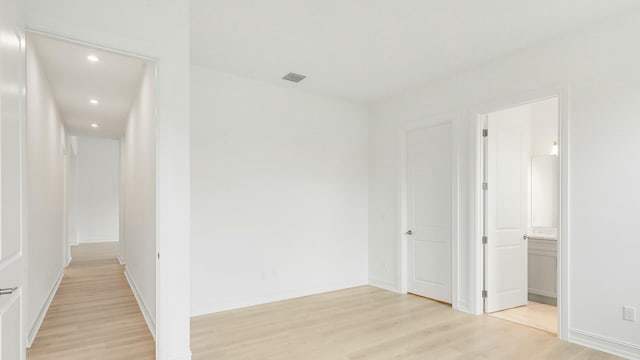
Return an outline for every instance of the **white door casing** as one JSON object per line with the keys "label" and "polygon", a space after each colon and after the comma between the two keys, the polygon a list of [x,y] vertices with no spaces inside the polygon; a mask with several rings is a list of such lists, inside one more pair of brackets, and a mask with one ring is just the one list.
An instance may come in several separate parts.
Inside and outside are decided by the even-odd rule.
{"label": "white door casing", "polygon": [[526,234],[528,214],[528,181],[531,139],[531,108],[527,106],[520,106],[492,113],[487,116],[488,137],[487,156],[487,181],[488,185],[486,218],[487,224],[487,236],[486,283],[487,297],[485,303],[485,312],[493,312],[527,304],[527,243]]}
{"label": "white door casing", "polygon": [[0,292],[0,359],[25,359],[24,334],[22,311],[24,305],[23,290],[24,285],[23,234],[23,220],[22,197],[24,129],[25,119],[25,100],[24,96],[25,72],[24,27],[22,23],[17,2],[13,0],[0,0],[0,177],[1,181],[0,198],[0,288],[4,290]]}
{"label": "white door casing", "polygon": [[406,181],[407,229],[411,232],[406,235],[407,243],[407,288],[408,292],[449,303],[452,303],[452,249],[453,227],[453,129],[452,122],[442,124],[422,127],[408,130],[406,136],[407,166]]}

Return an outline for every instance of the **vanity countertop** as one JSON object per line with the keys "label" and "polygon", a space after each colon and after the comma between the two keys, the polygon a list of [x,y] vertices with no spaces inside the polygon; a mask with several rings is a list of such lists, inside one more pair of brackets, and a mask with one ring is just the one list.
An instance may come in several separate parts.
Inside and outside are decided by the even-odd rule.
{"label": "vanity countertop", "polygon": [[528,238],[533,239],[542,240],[546,240],[557,241],[557,234],[553,232],[534,232],[532,231],[529,235],[528,233]]}
{"label": "vanity countertop", "polygon": [[532,234],[527,236],[530,239],[542,240],[546,240],[557,241],[557,237],[556,236],[546,235],[542,235]]}

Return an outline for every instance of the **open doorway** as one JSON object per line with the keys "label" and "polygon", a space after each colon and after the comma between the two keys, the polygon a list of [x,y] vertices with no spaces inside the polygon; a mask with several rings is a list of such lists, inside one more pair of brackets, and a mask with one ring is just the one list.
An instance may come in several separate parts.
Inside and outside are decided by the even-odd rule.
{"label": "open doorway", "polygon": [[496,317],[543,330],[554,334],[558,334],[558,253],[560,238],[560,201],[559,134],[559,103],[557,97],[552,97],[488,113],[483,116],[482,196],[483,260],[483,288],[484,312]]}
{"label": "open doorway", "polygon": [[[157,273],[156,148],[156,65],[152,60],[35,32],[27,32],[27,124],[26,128],[28,189],[28,229],[26,239],[26,303],[24,314],[29,359],[73,358],[80,355],[98,358],[116,355],[123,358],[155,359]],[[135,349],[127,345],[127,339],[137,338]],[[53,342],[57,344],[54,349],[47,345]]]}

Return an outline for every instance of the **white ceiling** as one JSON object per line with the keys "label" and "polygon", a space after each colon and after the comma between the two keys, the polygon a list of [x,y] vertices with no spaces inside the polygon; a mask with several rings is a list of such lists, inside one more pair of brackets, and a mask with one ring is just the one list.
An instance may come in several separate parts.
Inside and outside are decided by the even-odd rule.
{"label": "white ceiling", "polygon": [[191,58],[193,63],[270,82],[283,83],[282,76],[291,71],[309,76],[302,83],[285,85],[364,103],[371,103],[426,82],[493,59],[621,13],[640,7],[639,0],[268,0],[191,0]]}
{"label": "white ceiling", "polygon": [[[145,61],[141,59],[38,35],[30,35],[30,39],[50,84],[67,130],[71,135],[83,135],[114,138],[118,138],[124,133],[127,117],[139,86]],[[100,61],[96,63],[89,62],[86,57],[91,54],[97,55]],[[93,98],[99,101],[99,105],[90,105],[89,100]],[[100,128],[91,128],[92,123],[98,124]]]}

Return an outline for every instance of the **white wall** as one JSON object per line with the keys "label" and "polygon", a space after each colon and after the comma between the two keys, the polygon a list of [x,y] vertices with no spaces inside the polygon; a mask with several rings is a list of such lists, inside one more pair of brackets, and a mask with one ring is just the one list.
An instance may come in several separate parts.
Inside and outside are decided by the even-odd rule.
{"label": "white wall", "polygon": [[[67,199],[67,243],[70,245],[78,245],[77,224],[77,138],[74,136],[68,136],[67,153],[67,189],[66,193]],[[69,251],[69,258],[70,256],[70,249]]]}
{"label": "white wall", "polygon": [[156,160],[156,123],[154,114],[156,105],[155,90],[154,64],[148,63],[145,67],[138,92],[129,114],[125,135],[122,140],[123,161],[122,166],[122,184],[124,205],[123,224],[123,232],[124,252],[121,257],[126,263],[126,272],[141,303],[141,309],[150,322],[151,330],[155,332],[156,312]]}
{"label": "white wall", "polygon": [[637,218],[640,213],[640,149],[637,145],[640,131],[640,46],[636,38],[640,31],[640,14],[634,13],[574,35],[539,46],[432,83],[379,104],[372,109],[372,125],[370,130],[369,235],[369,269],[371,282],[393,288],[399,288],[399,247],[401,235],[398,220],[398,172],[397,128],[415,120],[431,119],[434,114],[455,113],[460,117],[460,144],[462,179],[460,193],[461,254],[459,271],[461,286],[459,299],[453,299],[457,306],[468,309],[470,296],[469,263],[469,246],[474,239],[469,238],[469,210],[473,203],[469,193],[471,164],[469,160],[473,111],[478,105],[498,101],[535,90],[562,85],[569,87],[570,143],[565,145],[569,152],[569,206],[568,237],[569,251],[569,336],[571,340],[640,357],[640,322],[626,322],[622,320],[622,304],[628,304],[640,308],[640,288],[637,277],[639,271],[637,259],[631,255],[640,251],[637,233]]}
{"label": "white wall", "polygon": [[550,155],[554,142],[558,142],[558,106],[559,106],[557,98],[552,98],[530,104],[532,111],[532,155]]}
{"label": "white wall", "polygon": [[119,240],[119,226],[120,158],[119,150],[120,145],[118,140],[82,136],[77,138],[77,165],[76,169],[77,191],[77,238],[80,243],[97,242],[111,242]]}
{"label": "white wall", "polygon": [[33,339],[36,323],[44,317],[45,306],[57,282],[61,278],[64,264],[63,253],[66,249],[64,235],[64,192],[63,173],[65,164],[64,151],[66,144],[66,137],[59,111],[54,101],[50,86],[42,69],[34,49],[27,43],[27,105],[26,140],[27,196],[26,207],[27,211],[26,258],[26,327],[30,339]]}
{"label": "white wall", "polygon": [[191,312],[195,315],[365,284],[367,280],[367,112],[364,107],[291,89],[283,88],[196,66],[191,67],[191,118],[192,256],[192,279]]}
{"label": "white wall", "polygon": [[558,111],[559,107],[558,98],[551,98],[531,104],[532,124],[532,143],[531,182],[530,186],[531,192],[531,219],[532,232],[541,232],[551,234],[557,233],[558,222],[559,218],[558,209],[559,186],[558,177],[558,170],[559,160],[557,155],[552,155],[553,144],[558,142],[559,135]]}
{"label": "white wall", "polygon": [[24,0],[24,9],[28,27],[154,58],[158,64],[158,81],[157,92],[159,111],[157,119],[158,131],[157,143],[158,163],[158,226],[159,250],[162,256],[159,266],[161,275],[159,281],[158,355],[158,359],[190,359],[189,274],[190,218],[189,168],[189,0],[164,1],[132,0],[87,0],[80,2],[73,0]]}

